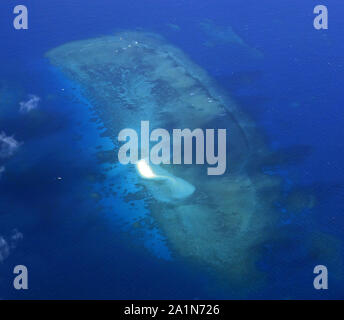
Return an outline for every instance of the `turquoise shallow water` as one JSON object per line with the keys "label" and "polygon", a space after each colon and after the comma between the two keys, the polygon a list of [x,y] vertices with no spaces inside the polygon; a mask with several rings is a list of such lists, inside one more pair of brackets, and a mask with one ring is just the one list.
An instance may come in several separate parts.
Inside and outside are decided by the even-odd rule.
{"label": "turquoise shallow water", "polygon": [[[14,32],[9,24],[2,23],[0,34],[2,46],[0,80],[1,97],[0,130],[22,142],[18,152],[2,164],[7,168],[0,181],[0,235],[9,243],[15,229],[22,234],[0,266],[0,298],[243,298],[343,298],[342,260],[343,220],[343,193],[342,96],[338,89],[343,81],[343,45],[340,39],[340,8],[332,11],[332,28],[326,33],[317,33],[312,28],[312,7],[308,3],[291,6],[263,3],[258,8],[252,0],[246,11],[238,1],[216,5],[178,2],[163,5],[155,2],[149,5],[106,1],[101,5],[86,1],[82,8],[76,4],[63,4],[52,1],[41,5],[27,0],[32,13],[30,30],[25,34]],[[125,182],[120,179],[122,172],[112,164],[99,162],[99,150],[112,150],[112,142],[102,135],[101,124],[93,121],[92,104],[80,96],[79,88],[51,67],[43,57],[46,51],[66,42],[111,33],[115,30],[139,27],[161,33],[172,43],[187,53],[219,82],[257,122],[272,149],[288,151],[283,166],[266,166],[264,172],[283,177],[282,191],[286,197],[295,190],[311,192],[319,200],[314,208],[297,212],[278,202],[279,221],[275,231],[283,235],[283,240],[265,243],[264,254],[256,265],[267,277],[266,285],[256,291],[224,285],[209,272],[172,254],[163,242],[164,236],[156,229],[134,228],[131,223],[143,217],[151,218],[140,200],[125,202],[121,194],[130,191],[137,177],[128,173]],[[264,54],[263,60],[241,48],[218,38],[216,34],[203,31],[197,26],[206,19],[211,19],[216,26],[230,25],[248,44],[257,46]],[[18,293],[11,289],[12,266],[19,263],[27,265],[30,272],[30,291]],[[313,266],[324,263],[329,269],[331,291],[320,292],[313,290]],[[30,93],[42,98],[37,112],[25,115],[18,114],[19,104]],[[11,4],[0,4],[0,21],[7,21],[11,16]],[[286,17],[295,21],[292,28],[287,26]],[[76,14],[84,19],[75,19]]]}
{"label": "turquoise shallow water", "polygon": [[[166,262],[171,260],[170,253],[162,241],[163,237],[156,229],[136,231],[131,225],[144,217],[150,219],[141,201],[135,201],[135,207],[124,201],[121,192],[131,192],[133,179],[127,176],[126,182],[119,180],[121,172],[112,165],[100,163],[97,153],[101,150],[111,150],[111,142],[106,138],[102,138],[99,126],[91,120],[94,115],[89,106],[78,93],[76,85],[62,79],[60,74],[43,61],[41,72],[42,79],[54,79],[46,81],[42,90],[48,106],[44,116],[52,120],[43,135],[31,136],[30,128],[16,134],[16,138],[27,136],[19,155],[7,164],[7,171],[17,170],[19,176],[9,179],[4,175],[2,179],[2,188],[7,191],[2,193],[2,227],[6,230],[17,228],[22,233],[24,238],[1,266],[4,273],[10,279],[9,265],[19,259],[27,264],[29,269],[33,269],[31,282],[40,284],[25,297],[40,298],[94,298],[94,290],[80,292],[79,281],[85,281],[85,285],[97,288],[103,281],[104,291],[97,293],[97,297],[132,298],[154,297],[154,290],[149,289],[160,285],[149,285],[152,275],[178,274],[185,268],[176,262],[166,266]],[[4,276],[1,283],[7,298],[23,296],[5,289],[8,282]],[[15,206],[11,197],[14,188],[22,197],[22,201]],[[59,284],[60,280],[66,282],[74,289],[68,293]],[[143,283],[141,294],[134,283],[127,283],[131,278]],[[53,269],[53,281],[49,284],[43,284],[42,279],[48,276]],[[123,290],[113,289],[113,284],[123,283]],[[98,275],[96,283],[92,284],[94,274]],[[24,119],[17,119],[19,126]],[[184,282],[185,273],[180,278]],[[112,196],[115,191],[118,196]],[[75,272],[79,275],[75,279]]]}

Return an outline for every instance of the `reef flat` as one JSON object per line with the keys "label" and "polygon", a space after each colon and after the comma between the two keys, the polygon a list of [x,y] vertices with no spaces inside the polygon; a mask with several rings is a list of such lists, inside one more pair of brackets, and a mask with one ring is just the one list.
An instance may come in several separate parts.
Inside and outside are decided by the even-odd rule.
{"label": "reef flat", "polygon": [[[264,160],[269,153],[253,121],[237,106],[233,100],[214,83],[204,70],[195,64],[179,49],[169,44],[161,37],[151,33],[128,31],[109,36],[67,43],[48,52],[47,57],[53,65],[59,68],[71,79],[80,84],[84,95],[92,104],[106,130],[104,135],[110,137],[117,148],[119,147],[117,139],[119,131],[126,127],[139,131],[140,121],[149,120],[152,128],[206,128],[228,129],[228,161],[226,174],[219,176],[207,176],[205,166],[193,165],[164,165],[162,170],[172,177],[181,179],[194,187],[195,191],[188,197],[181,199],[171,199],[166,189],[160,187],[161,181],[143,179],[137,173],[137,183],[145,192],[145,200],[151,214],[166,237],[169,247],[176,255],[192,262],[207,266],[235,282],[255,281],[262,277],[256,266],[262,245],[270,238],[276,216],[274,205],[279,196],[280,182],[278,178],[262,173],[261,166]],[[127,165],[127,170],[135,171],[134,165]]]}

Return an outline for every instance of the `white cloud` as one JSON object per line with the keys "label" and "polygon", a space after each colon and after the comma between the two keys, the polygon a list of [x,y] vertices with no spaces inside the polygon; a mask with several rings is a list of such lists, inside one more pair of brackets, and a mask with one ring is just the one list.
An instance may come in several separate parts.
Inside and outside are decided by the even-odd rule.
{"label": "white cloud", "polygon": [[7,158],[13,155],[20,145],[20,143],[16,140],[15,140],[13,136],[8,136],[3,132],[1,132],[0,135],[0,158]]}
{"label": "white cloud", "polygon": [[12,232],[11,239],[12,242],[11,245],[13,249],[18,241],[23,239],[23,234],[16,229],[15,228]]}
{"label": "white cloud", "polygon": [[7,239],[2,236],[0,236],[0,263],[4,261],[9,255],[11,251],[12,250],[16,248],[18,241],[19,241],[23,239],[23,234],[16,229],[15,228],[12,232],[11,236]]}
{"label": "white cloud", "polygon": [[37,108],[40,101],[41,100],[40,97],[39,97],[35,95],[29,95],[28,99],[29,100],[20,102],[20,107],[19,111],[22,113],[27,113]]}
{"label": "white cloud", "polygon": [[10,252],[10,248],[6,240],[2,237],[0,237],[0,263],[4,261],[8,256]]}
{"label": "white cloud", "polygon": [[2,166],[0,168],[0,179],[2,175],[5,170],[5,168],[6,167]]}

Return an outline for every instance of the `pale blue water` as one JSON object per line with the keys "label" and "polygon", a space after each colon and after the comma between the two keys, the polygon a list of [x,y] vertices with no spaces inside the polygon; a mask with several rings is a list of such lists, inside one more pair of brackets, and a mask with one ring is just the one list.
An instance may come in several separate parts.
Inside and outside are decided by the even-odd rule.
{"label": "pale blue water", "polygon": [[[12,25],[14,1],[0,3],[0,88],[7,88],[1,91],[0,130],[22,142],[16,154],[0,162],[6,169],[0,180],[0,234],[9,244],[12,231],[16,228],[23,236],[0,263],[0,298],[75,298],[154,299],[299,298],[344,298],[343,260],[344,196],[343,104],[344,66],[343,20],[344,8],[340,1],[322,1],[329,9],[329,30],[316,31],[313,27],[313,11],[316,1],[294,1],[286,3],[267,1],[217,1],[64,1],[24,1],[29,10],[29,31],[14,31]],[[140,231],[130,227],[131,223],[142,217],[150,219],[149,212],[138,199],[131,205],[108,193],[112,183],[120,187],[117,194],[134,187],[120,182],[120,174],[109,164],[101,163],[97,157],[97,151],[112,149],[111,141],[103,136],[101,125],[93,120],[92,103],[81,97],[77,84],[69,82],[44,59],[44,52],[69,41],[113,33],[117,30],[137,28],[157,32],[184,51],[222,85],[257,122],[273,150],[286,150],[290,160],[286,165],[263,168],[267,173],[283,177],[283,190],[285,195],[302,186],[311,190],[319,200],[314,208],[296,213],[288,210],[281,204],[276,232],[284,235],[284,240],[267,242],[264,254],[256,266],[267,276],[266,285],[258,290],[240,289],[221,284],[208,273],[185,261],[173,258],[159,230]],[[263,53],[263,59],[243,47],[222,40],[214,33],[201,31],[200,23],[208,18],[217,26],[230,26],[251,46]],[[12,269],[17,264],[27,265],[30,275],[30,290],[23,292],[12,289]],[[329,272],[329,290],[320,292],[313,289],[313,267],[318,264],[327,265]],[[336,245],[326,256],[312,251],[312,243],[319,233],[329,235]],[[28,93],[41,97],[39,114],[19,114],[19,102],[27,99]],[[321,239],[325,248],[331,245]]]}

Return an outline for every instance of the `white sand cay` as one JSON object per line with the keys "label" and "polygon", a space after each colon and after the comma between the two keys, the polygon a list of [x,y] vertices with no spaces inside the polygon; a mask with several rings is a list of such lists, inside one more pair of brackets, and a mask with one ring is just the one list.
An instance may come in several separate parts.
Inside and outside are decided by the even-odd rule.
{"label": "white sand cay", "polygon": [[138,171],[141,176],[148,181],[143,182],[144,184],[156,200],[164,202],[172,202],[176,200],[184,199],[190,196],[194,193],[195,189],[193,185],[182,179],[171,174],[167,171],[160,167],[156,165],[152,167],[142,158],[136,165]]}

